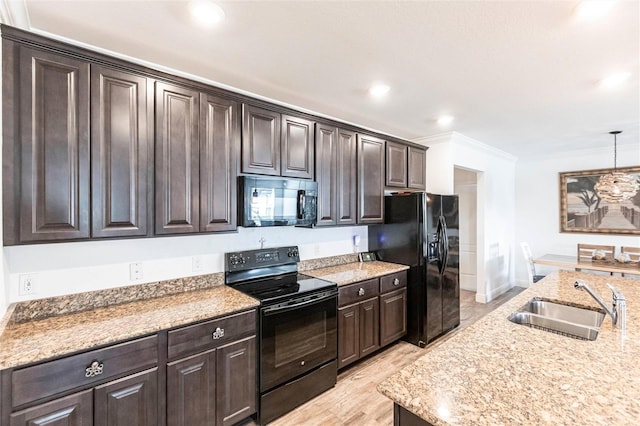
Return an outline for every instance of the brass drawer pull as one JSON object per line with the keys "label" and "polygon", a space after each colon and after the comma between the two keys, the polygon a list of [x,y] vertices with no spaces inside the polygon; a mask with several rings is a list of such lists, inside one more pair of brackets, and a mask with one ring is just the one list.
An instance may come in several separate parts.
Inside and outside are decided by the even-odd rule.
{"label": "brass drawer pull", "polygon": [[215,331],[212,334],[212,338],[215,340],[217,340],[225,336],[225,331],[223,328],[217,327]]}
{"label": "brass drawer pull", "polygon": [[103,363],[96,360],[94,360],[90,365],[86,367],[85,372],[85,377],[89,378],[97,376],[103,374],[103,370],[104,366]]}
{"label": "brass drawer pull", "polygon": [[361,287],[358,291],[358,296],[364,296],[365,294],[365,290],[362,288]]}
{"label": "brass drawer pull", "polygon": [[400,280],[398,278],[394,278],[393,283],[394,286],[398,286],[400,284]]}

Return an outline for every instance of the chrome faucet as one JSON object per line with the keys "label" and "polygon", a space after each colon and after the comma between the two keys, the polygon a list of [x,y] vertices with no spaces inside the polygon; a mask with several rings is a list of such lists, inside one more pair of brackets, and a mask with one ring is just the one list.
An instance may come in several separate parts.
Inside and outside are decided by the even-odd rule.
{"label": "chrome faucet", "polygon": [[606,304],[584,280],[576,280],[573,288],[586,290],[611,317],[614,325],[623,330],[626,330],[626,300],[624,295],[617,289],[609,284],[607,284],[612,292],[612,305],[610,309]]}

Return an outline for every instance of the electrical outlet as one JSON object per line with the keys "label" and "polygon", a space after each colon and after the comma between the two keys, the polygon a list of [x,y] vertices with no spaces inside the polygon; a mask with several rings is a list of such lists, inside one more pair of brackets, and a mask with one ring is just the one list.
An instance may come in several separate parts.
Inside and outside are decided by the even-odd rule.
{"label": "electrical outlet", "polygon": [[36,274],[23,274],[19,276],[19,295],[22,296],[36,294]]}
{"label": "electrical outlet", "polygon": [[142,279],[143,275],[142,263],[131,263],[130,266],[130,280],[134,281]]}
{"label": "electrical outlet", "polygon": [[203,268],[203,260],[201,256],[193,256],[192,259],[192,272],[198,272],[202,270]]}

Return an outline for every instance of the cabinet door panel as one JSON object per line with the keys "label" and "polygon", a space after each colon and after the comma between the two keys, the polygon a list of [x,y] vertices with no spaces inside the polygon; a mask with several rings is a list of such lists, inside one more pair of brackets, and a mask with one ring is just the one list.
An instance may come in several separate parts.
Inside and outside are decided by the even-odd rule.
{"label": "cabinet door panel", "polygon": [[199,92],[190,89],[163,83],[156,83],[156,217],[155,234],[165,234],[199,232],[199,137],[198,133],[199,111]]}
{"label": "cabinet door panel", "polygon": [[292,116],[282,115],[282,122],[281,159],[281,175],[286,177],[314,179],[314,123],[308,120]]}
{"label": "cabinet door panel", "polygon": [[408,147],[408,187],[414,189],[426,189],[426,151],[427,150],[413,147]]}
{"label": "cabinet door panel", "polygon": [[337,155],[337,128],[317,123],[315,136],[316,138],[316,180],[318,184],[317,219],[317,226],[337,225],[337,221],[336,217],[337,211]]}
{"label": "cabinet door panel", "polygon": [[241,171],[244,173],[251,173],[280,176],[280,144],[281,118],[279,113],[256,107],[244,104],[243,109],[242,156],[242,164]]}
{"label": "cabinet door panel", "polygon": [[401,289],[380,296],[380,344],[384,346],[398,339],[406,334],[406,289]]}
{"label": "cabinet door panel", "polygon": [[363,357],[380,348],[379,329],[379,301],[378,297],[359,303],[360,315],[360,356]]}
{"label": "cabinet door panel", "polygon": [[158,401],[157,380],[157,367],[149,370],[139,373],[99,386],[95,388],[95,426],[155,426],[157,422]]}
{"label": "cabinet door panel", "polygon": [[213,425],[215,421],[216,404],[215,381],[216,367],[216,354],[214,349],[197,355],[167,364],[167,426]]}
{"label": "cabinet door panel", "polygon": [[338,309],[338,368],[341,368],[359,359],[360,355],[360,335],[359,331],[360,327],[360,309],[358,304],[356,304]]}
{"label": "cabinet door panel", "polygon": [[216,426],[222,426],[232,425],[256,412],[257,385],[256,378],[256,341],[254,336],[222,347],[217,349],[217,397],[218,405]]}
{"label": "cabinet door panel", "polygon": [[337,224],[342,225],[356,224],[357,220],[357,184],[356,180],[357,172],[357,159],[356,155],[357,145],[355,132],[338,129],[337,150],[337,168],[336,172],[337,192]]}
{"label": "cabinet door panel", "polygon": [[21,121],[21,190],[20,213],[20,242],[73,239],[89,237],[89,86],[89,63],[26,48],[20,48],[20,92],[19,97]]}
{"label": "cabinet door panel", "polygon": [[150,148],[147,127],[147,78],[98,66],[92,66],[91,75],[91,109],[92,219],[92,237],[123,236],[139,236],[147,234],[147,199],[149,190],[148,179],[148,152]]}
{"label": "cabinet door panel", "polygon": [[383,210],[384,198],[383,194],[384,176],[384,141],[379,139],[364,135],[358,134],[358,224],[383,223]]}
{"label": "cabinet door panel", "polygon": [[400,144],[391,142],[387,142],[386,147],[386,186],[406,188],[407,186],[407,146]]}
{"label": "cabinet door panel", "polygon": [[87,390],[24,410],[11,414],[10,419],[10,426],[89,426],[93,425],[93,411],[92,390]]}
{"label": "cabinet door panel", "polygon": [[236,159],[240,133],[238,117],[239,103],[207,94],[201,94],[200,119],[200,221],[200,230],[205,231],[228,231],[236,229],[237,211]]}

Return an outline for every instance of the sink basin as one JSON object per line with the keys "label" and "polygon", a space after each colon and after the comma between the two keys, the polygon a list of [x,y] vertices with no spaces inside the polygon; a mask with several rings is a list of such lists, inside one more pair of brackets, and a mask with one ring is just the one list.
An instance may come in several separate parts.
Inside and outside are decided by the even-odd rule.
{"label": "sink basin", "polygon": [[508,319],[515,323],[582,340],[587,340],[592,341],[597,338],[601,324],[605,317],[604,311],[598,309],[560,303],[540,298],[533,298],[526,304],[517,311],[511,314]]}

